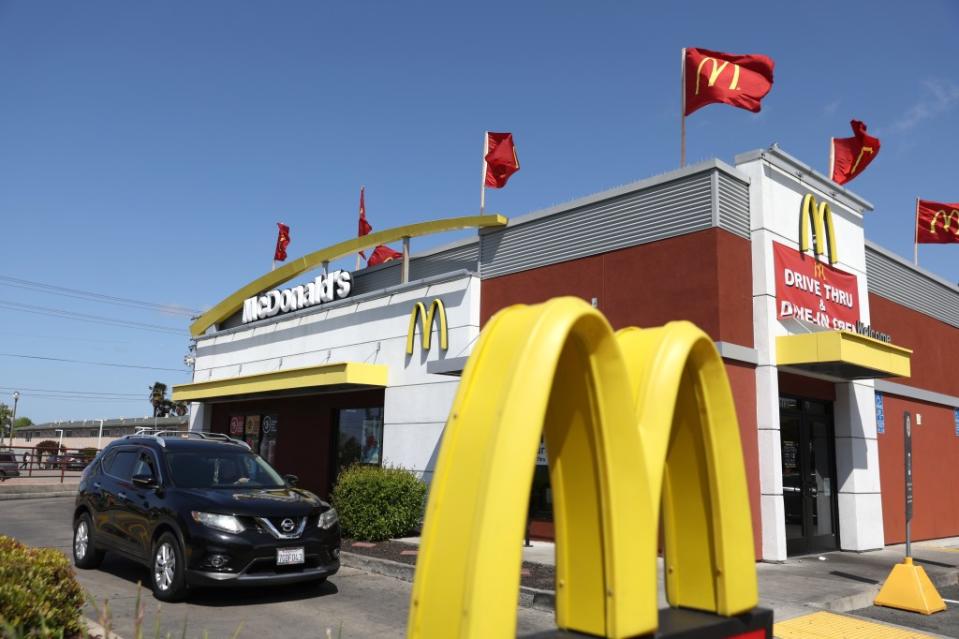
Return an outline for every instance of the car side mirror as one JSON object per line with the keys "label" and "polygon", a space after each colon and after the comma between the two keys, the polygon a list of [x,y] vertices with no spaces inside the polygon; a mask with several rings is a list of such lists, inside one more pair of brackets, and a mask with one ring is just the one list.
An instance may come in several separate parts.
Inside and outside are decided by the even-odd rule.
{"label": "car side mirror", "polygon": [[148,488],[157,486],[157,482],[153,475],[149,474],[137,474],[132,476],[132,482],[136,485],[140,487]]}
{"label": "car side mirror", "polygon": [[298,476],[293,474],[287,474],[283,476],[287,483],[292,486],[296,486],[298,480]]}

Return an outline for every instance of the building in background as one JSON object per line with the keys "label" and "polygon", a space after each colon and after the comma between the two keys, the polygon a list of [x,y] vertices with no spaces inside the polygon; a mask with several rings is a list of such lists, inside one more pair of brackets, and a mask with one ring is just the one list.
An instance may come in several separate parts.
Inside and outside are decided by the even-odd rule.
{"label": "building in background", "polygon": [[133,434],[140,430],[149,429],[184,430],[188,429],[188,416],[155,418],[151,417],[135,418],[116,418],[102,420],[102,432],[100,420],[82,420],[64,421],[36,424],[16,430],[13,446],[34,446],[44,440],[58,441],[62,435],[62,446],[71,449],[93,447],[101,440],[101,448],[117,438]]}
{"label": "building in background", "polygon": [[[483,326],[497,310],[512,304],[540,302],[561,295],[575,295],[599,307],[615,328],[656,326],[680,318],[694,322],[711,336],[725,363],[737,407],[752,508],[757,558],[779,561],[792,554],[833,549],[867,551],[904,539],[902,413],[907,409],[917,416],[913,436],[916,539],[959,535],[959,497],[950,490],[959,468],[959,381],[948,365],[959,358],[959,288],[864,240],[863,217],[876,214],[868,202],[775,147],[738,155],[733,166],[714,159],[481,229],[474,238],[413,255],[404,277],[402,263],[392,262],[343,276],[342,272],[303,275],[274,290],[254,290],[235,312],[218,305],[205,316],[210,328],[197,335],[194,381],[174,388],[173,399],[191,402],[190,427],[242,436],[285,473],[298,474],[302,485],[328,496],[339,470],[352,462],[404,466],[429,481],[459,376]],[[540,457],[530,496],[534,534],[551,537],[551,499],[544,454]]]}

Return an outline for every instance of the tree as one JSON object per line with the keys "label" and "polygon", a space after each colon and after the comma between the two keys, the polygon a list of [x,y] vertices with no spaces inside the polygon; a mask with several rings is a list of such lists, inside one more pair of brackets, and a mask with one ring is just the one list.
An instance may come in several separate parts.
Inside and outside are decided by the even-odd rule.
{"label": "tree", "polygon": [[22,417],[17,417],[14,426],[15,429],[21,429],[32,425],[35,423],[28,417],[24,416]]}
{"label": "tree", "polygon": [[12,413],[12,409],[4,403],[0,402],[0,435],[6,436],[6,435],[10,429]]}

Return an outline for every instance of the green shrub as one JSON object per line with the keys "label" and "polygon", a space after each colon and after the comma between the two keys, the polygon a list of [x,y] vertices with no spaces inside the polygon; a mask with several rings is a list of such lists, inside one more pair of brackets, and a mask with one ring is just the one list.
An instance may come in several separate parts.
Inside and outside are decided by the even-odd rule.
{"label": "green shrub", "polygon": [[96,455],[99,450],[95,447],[86,447],[78,450],[78,456],[87,461],[92,460]]}
{"label": "green shrub", "polygon": [[84,594],[74,575],[69,559],[58,550],[49,548],[31,548],[10,537],[0,536],[0,626],[22,630],[39,637],[74,637],[85,636],[85,626],[82,621],[81,610],[85,600]]}
{"label": "green shrub", "polygon": [[332,495],[332,501],[338,512],[343,532],[346,536],[364,540],[375,541],[404,536],[418,527],[423,511],[427,486],[410,471],[399,468],[383,468],[376,466],[353,465],[341,472]]}

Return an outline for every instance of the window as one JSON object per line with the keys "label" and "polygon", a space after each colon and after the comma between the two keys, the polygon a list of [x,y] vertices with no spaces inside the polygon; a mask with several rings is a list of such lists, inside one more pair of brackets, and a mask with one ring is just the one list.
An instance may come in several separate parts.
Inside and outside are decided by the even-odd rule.
{"label": "window", "polygon": [[339,469],[355,463],[379,465],[382,461],[383,407],[355,409],[342,409],[337,412],[338,432],[337,446]]}
{"label": "window", "polygon": [[120,450],[116,455],[104,462],[104,469],[107,474],[122,480],[129,480],[132,475],[132,471],[138,459],[136,450]]}
{"label": "window", "polygon": [[156,478],[156,475],[153,462],[148,453],[144,452],[139,455],[131,476],[144,475],[151,477]]}
{"label": "window", "polygon": [[244,450],[224,450],[213,452],[184,452],[168,453],[166,457],[173,482],[180,488],[279,488],[285,485],[284,481],[265,461],[253,454]]}

